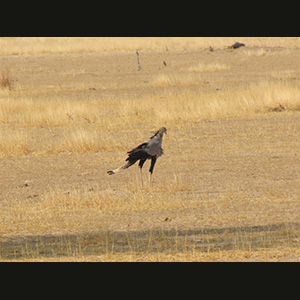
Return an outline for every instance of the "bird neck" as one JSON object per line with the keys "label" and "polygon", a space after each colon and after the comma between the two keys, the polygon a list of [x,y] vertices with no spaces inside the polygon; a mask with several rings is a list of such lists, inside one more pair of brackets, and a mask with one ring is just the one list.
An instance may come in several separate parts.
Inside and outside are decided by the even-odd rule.
{"label": "bird neck", "polygon": [[158,132],[155,136],[156,137],[159,139],[162,139],[163,137],[163,133],[162,132]]}

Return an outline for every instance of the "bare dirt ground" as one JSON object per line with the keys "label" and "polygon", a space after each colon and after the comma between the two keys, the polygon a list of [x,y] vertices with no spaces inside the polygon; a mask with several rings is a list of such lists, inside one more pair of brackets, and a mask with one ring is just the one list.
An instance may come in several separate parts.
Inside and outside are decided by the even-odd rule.
{"label": "bare dirt ground", "polygon": [[[66,123],[75,124],[68,127],[48,125],[35,127],[20,124],[16,115],[9,121],[2,121],[1,130],[23,130],[30,135],[30,148],[25,155],[2,155],[0,172],[1,242],[0,259],[17,259],[56,260],[158,260],[192,260],[258,261],[265,260],[299,261],[300,167],[299,135],[300,129],[300,99],[294,99],[294,108],[276,112],[277,105],[285,101],[278,96],[277,104],[262,111],[241,115],[237,112],[232,116],[192,119],[176,117],[178,121],[167,118],[165,124],[158,124],[156,119],[151,126],[153,110],[149,110],[142,121],[133,125],[124,117],[124,127],[120,126],[119,130],[108,129],[113,146],[120,141],[121,146],[101,150],[42,152],[43,146],[60,142],[79,127],[95,133],[101,126],[89,118],[79,118],[71,111],[65,111]],[[298,86],[300,81],[300,50],[296,48],[252,46],[235,50],[218,48],[211,52],[208,48],[196,50],[157,51],[151,50],[140,51],[141,71],[137,71],[136,52],[46,54],[7,56],[0,57],[0,68],[8,67],[14,79],[12,91],[3,91],[2,98],[42,101],[60,100],[65,101],[107,101],[111,99],[128,100],[150,98],[179,97],[199,94],[210,99],[227,90],[241,92],[262,82],[283,83]],[[165,155],[158,160],[154,173],[153,187],[151,191],[147,187],[142,191],[139,185],[139,173],[136,165],[114,176],[107,176],[106,171],[123,163],[127,151],[147,139],[159,126],[166,126],[169,130],[163,141]],[[106,120],[113,122],[120,116],[112,110]],[[147,164],[144,169],[144,180],[147,181]],[[154,111],[160,108],[155,101]],[[214,63],[213,70],[208,69]]]}

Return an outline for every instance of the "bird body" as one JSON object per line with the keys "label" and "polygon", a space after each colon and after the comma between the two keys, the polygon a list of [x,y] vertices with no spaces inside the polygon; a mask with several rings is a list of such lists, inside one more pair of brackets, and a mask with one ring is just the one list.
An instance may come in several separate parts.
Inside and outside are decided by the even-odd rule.
{"label": "bird body", "polygon": [[128,156],[125,164],[118,168],[107,172],[110,175],[116,174],[118,172],[122,169],[126,169],[132,165],[139,161],[139,166],[141,171],[144,164],[147,159],[151,159],[151,165],[149,170],[150,174],[150,183],[151,181],[151,176],[153,172],[154,166],[158,157],[163,155],[162,142],[163,134],[167,132],[167,129],[164,127],[162,127],[147,141],[141,144],[135,148],[128,152]]}

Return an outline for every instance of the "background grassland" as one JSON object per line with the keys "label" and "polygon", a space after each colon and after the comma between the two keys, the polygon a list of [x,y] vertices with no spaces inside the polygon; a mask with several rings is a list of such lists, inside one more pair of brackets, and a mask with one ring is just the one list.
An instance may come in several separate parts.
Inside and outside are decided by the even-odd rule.
{"label": "background grassland", "polygon": [[[298,111],[300,107],[298,100],[300,95],[300,88],[293,83],[285,81],[265,81],[255,85],[250,85],[242,90],[238,90],[234,87],[228,87],[225,91],[199,94],[188,92],[175,97],[169,94],[158,97],[146,96],[142,99],[138,98],[128,99],[109,99],[105,101],[89,100],[71,100],[57,99],[40,101],[26,98],[7,98],[2,101],[0,107],[0,122],[6,125],[0,136],[1,142],[0,153],[1,157],[10,156],[28,155],[31,151],[36,154],[53,154],[65,151],[82,153],[89,151],[125,149],[126,145],[124,137],[114,141],[111,138],[112,132],[116,132],[121,128],[132,131],[141,126],[151,128],[153,123],[158,125],[163,124],[172,128],[188,126],[202,121],[225,120],[229,118],[235,118],[239,119],[273,111],[281,106],[290,111]],[[44,142],[35,144],[33,135],[37,134],[42,129],[48,129],[48,134],[59,135],[58,139],[49,139],[46,135]],[[15,129],[16,124],[19,129]]]}
{"label": "background grassland", "polygon": [[154,50],[178,50],[195,49],[213,47],[226,48],[237,41],[242,40],[247,46],[270,47],[277,47],[294,48],[299,46],[299,37],[124,37],[120,38],[110,37],[24,37],[5,37],[0,40],[1,55],[41,54],[83,52],[89,52],[102,51],[104,52],[119,51]]}
{"label": "background grassland", "polygon": [[[299,151],[300,67],[298,38],[222,38],[0,38],[0,68],[11,84],[0,87],[0,148],[1,168],[0,209],[0,259],[47,260],[74,260],[119,261],[132,260],[169,261],[192,260],[297,260],[299,256],[299,193],[300,155]],[[145,190],[141,190],[138,171],[135,166],[114,176],[107,176],[106,171],[123,163],[127,150],[146,140],[159,126],[166,126],[169,134],[164,137],[164,156],[159,159],[155,170],[153,188],[149,190],[147,164],[144,171]],[[238,40],[245,43],[247,47],[236,50],[227,48]],[[141,72],[137,69],[136,50],[140,53]]]}

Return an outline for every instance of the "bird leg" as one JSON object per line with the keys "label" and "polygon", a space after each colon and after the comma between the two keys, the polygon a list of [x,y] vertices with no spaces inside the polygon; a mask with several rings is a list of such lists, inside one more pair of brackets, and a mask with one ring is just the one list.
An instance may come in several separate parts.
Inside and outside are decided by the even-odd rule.
{"label": "bird leg", "polygon": [[149,182],[149,189],[151,192],[151,186],[152,178],[152,174],[150,171]]}
{"label": "bird leg", "polygon": [[157,158],[157,156],[152,156],[151,159],[151,163],[149,171],[150,173],[149,183],[149,187],[151,190],[152,177],[153,171]]}
{"label": "bird leg", "polygon": [[140,178],[142,191],[144,188],[143,183],[142,172],[142,168],[140,168]]}
{"label": "bird leg", "polygon": [[138,167],[139,165],[140,171],[140,176],[142,190],[144,188],[143,185],[142,170],[142,168],[146,160],[147,159],[140,159],[139,163]]}

